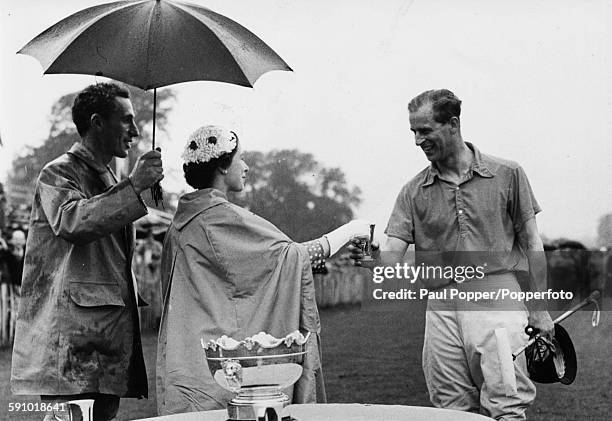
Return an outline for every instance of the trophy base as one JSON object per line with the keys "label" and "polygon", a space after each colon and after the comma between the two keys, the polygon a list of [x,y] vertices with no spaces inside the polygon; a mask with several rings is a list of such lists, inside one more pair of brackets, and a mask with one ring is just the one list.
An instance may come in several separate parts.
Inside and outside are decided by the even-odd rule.
{"label": "trophy base", "polygon": [[[280,419],[278,420],[281,421],[300,421],[290,416],[287,416]],[[277,418],[266,418],[264,417],[259,420],[260,421],[265,421],[275,419]],[[233,419],[229,419],[229,418],[225,421],[236,421]],[[253,419],[254,421],[259,421],[256,419]]]}
{"label": "trophy base", "polygon": [[230,401],[227,408],[229,418],[228,421],[297,421],[289,415],[286,408],[290,403],[288,396],[281,391],[278,387],[270,386],[255,386],[241,389],[237,397]]}
{"label": "trophy base", "polygon": [[[290,416],[286,416],[281,418],[275,418],[267,415],[264,417],[259,419],[255,418],[249,419],[249,421],[266,421],[270,420],[287,421],[299,421],[299,420]],[[229,418],[225,421],[235,421],[237,420]]]}

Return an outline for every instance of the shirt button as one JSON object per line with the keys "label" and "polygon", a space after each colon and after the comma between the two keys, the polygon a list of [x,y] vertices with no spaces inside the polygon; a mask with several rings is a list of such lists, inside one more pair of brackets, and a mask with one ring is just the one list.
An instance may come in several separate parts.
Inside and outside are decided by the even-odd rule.
{"label": "shirt button", "polygon": [[458,213],[461,214],[463,213],[463,210],[459,210]]}

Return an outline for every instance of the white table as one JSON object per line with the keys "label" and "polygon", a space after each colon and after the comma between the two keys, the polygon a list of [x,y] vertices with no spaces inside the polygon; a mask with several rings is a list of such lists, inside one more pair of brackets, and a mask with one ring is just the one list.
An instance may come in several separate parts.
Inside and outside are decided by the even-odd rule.
{"label": "white table", "polygon": [[[483,421],[492,419],[481,415],[457,411],[426,407],[391,405],[345,404],[303,404],[301,405],[290,405],[289,409],[290,415],[300,421],[412,421]],[[227,410],[215,410],[217,411],[196,412],[150,418],[138,421],[227,421]]]}

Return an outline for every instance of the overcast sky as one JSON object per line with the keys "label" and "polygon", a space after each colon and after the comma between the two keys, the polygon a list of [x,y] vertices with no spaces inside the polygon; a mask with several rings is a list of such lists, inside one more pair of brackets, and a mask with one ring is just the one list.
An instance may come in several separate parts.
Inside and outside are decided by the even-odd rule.
{"label": "overcast sky", "polygon": [[[189,133],[204,123],[229,124],[238,131],[246,149],[266,151],[277,148],[294,148],[313,153],[322,164],[342,167],[350,183],[363,189],[363,203],[355,214],[375,220],[382,232],[400,187],[428,164],[410,131],[406,106],[410,98],[427,89],[448,87],[463,100],[462,129],[465,140],[475,143],[483,152],[518,161],[525,169],[543,211],[538,218],[539,229],[549,237],[563,236],[581,239],[595,236],[598,217],[612,211],[612,121],[611,34],[612,8],[607,0],[424,1],[322,0],[194,1],[232,18],[251,30],[276,50],[295,71],[266,73],[252,89],[211,82],[190,82],[173,86],[178,98],[169,120],[169,136],[160,139],[168,174],[163,187],[169,190],[187,189],[178,170],[180,152]],[[29,40],[65,16],[102,1],[76,0],[54,1],[2,0],[0,28],[0,131],[4,145],[0,152],[0,181],[5,179],[13,156],[26,145],[37,145],[48,135],[50,106],[62,95],[95,82],[94,76],[42,75],[39,63],[31,57],[14,54]]]}

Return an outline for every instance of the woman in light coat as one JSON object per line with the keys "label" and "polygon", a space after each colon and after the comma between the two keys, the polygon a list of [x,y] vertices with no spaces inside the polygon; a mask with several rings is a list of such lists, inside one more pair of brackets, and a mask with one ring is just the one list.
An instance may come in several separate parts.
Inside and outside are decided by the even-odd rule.
{"label": "woman in light coat", "polygon": [[353,221],[318,239],[303,244],[295,243],[271,223],[227,200],[227,193],[242,191],[249,167],[242,159],[241,146],[235,133],[218,126],[203,126],[191,135],[183,155],[186,181],[196,190],[181,197],[174,220],[167,234],[162,254],[162,285],[165,296],[158,347],[157,376],[157,399],[160,415],[223,408],[233,396],[216,384],[207,366],[199,340],[209,341],[225,335],[240,340],[263,331],[279,338],[298,329],[304,334],[311,332],[302,374],[293,391],[293,403],[325,402],[321,368],[319,335],[320,323],[316,304],[312,270],[324,263],[324,258],[335,252],[355,234],[367,234],[370,226],[364,221]]}

